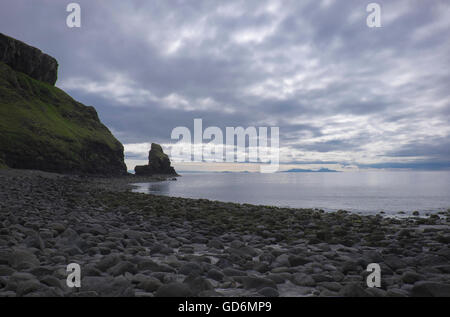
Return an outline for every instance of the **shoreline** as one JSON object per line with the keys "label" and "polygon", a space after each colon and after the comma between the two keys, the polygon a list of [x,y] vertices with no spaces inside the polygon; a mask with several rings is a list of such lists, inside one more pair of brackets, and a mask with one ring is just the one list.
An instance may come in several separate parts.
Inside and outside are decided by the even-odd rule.
{"label": "shoreline", "polygon": [[[343,211],[327,213],[311,209],[298,209],[240,204],[130,192],[130,182],[136,182],[136,177],[104,178],[72,176],[34,171],[0,170],[0,296],[268,296],[450,296],[450,213],[444,219],[433,215],[426,218],[390,218],[377,215],[360,215]],[[80,264],[82,273],[81,288],[77,290],[66,287],[66,266],[73,262]],[[379,263],[381,267],[381,288],[368,288],[365,280],[368,274],[365,267],[370,263]],[[154,178],[146,178],[146,182],[159,180]]]}

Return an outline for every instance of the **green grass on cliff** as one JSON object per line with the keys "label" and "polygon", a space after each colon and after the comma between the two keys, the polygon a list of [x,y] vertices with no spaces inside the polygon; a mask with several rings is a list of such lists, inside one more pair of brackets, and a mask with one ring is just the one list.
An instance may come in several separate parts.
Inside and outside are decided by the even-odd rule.
{"label": "green grass on cliff", "polygon": [[44,169],[59,171],[81,170],[88,173],[93,164],[106,164],[112,159],[108,153],[123,153],[123,146],[114,138],[110,132],[99,120],[94,107],[87,107],[77,102],[60,89],[51,85],[34,79],[22,73],[14,71],[4,63],[0,63],[0,167],[5,164],[11,167]]}

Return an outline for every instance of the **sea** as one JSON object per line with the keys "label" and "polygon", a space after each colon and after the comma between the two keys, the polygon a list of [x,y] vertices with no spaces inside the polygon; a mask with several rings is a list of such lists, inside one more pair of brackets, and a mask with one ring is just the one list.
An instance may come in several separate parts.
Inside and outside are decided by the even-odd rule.
{"label": "sea", "polygon": [[344,172],[336,173],[322,172],[282,173],[265,174],[259,173],[183,173],[175,180],[136,184],[133,191],[137,192],[187,198],[200,198],[219,201],[283,207],[302,208],[316,208],[328,211],[336,211],[341,209],[360,214],[377,214],[381,212],[387,215],[400,215],[409,216],[415,211],[419,211],[420,215],[433,214],[450,209],[450,171],[371,171],[369,172]]}

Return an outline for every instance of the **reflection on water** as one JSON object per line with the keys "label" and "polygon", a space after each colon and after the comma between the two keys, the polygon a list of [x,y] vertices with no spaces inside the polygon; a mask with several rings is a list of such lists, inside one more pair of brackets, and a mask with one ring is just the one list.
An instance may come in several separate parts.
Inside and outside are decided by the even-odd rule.
{"label": "reflection on water", "polygon": [[168,181],[136,184],[135,192],[140,192],[190,198],[203,198],[220,201],[306,208],[321,208],[327,210],[345,209],[351,211],[369,213],[384,211],[388,213],[396,213],[403,210],[408,214],[415,210],[432,213],[450,208],[450,172],[353,172],[351,173],[281,173],[271,174],[249,173],[198,173],[184,174],[175,181]]}

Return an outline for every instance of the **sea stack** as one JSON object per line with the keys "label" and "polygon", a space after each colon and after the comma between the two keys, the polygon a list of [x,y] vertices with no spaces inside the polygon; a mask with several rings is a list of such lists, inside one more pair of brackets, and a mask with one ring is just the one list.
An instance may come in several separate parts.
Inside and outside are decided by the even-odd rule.
{"label": "sea stack", "polygon": [[137,166],[135,168],[135,174],[139,176],[165,175],[177,175],[176,171],[171,165],[170,159],[169,159],[168,155],[164,153],[162,147],[158,144],[152,142],[148,157],[149,161],[149,165]]}

